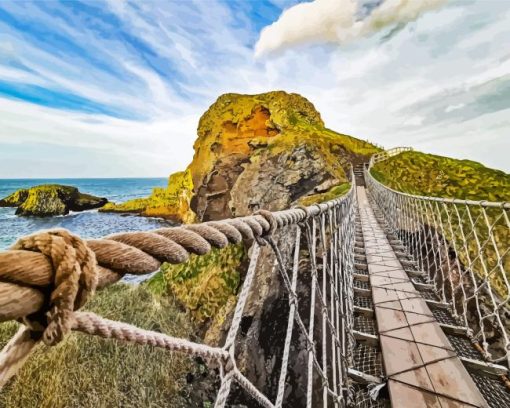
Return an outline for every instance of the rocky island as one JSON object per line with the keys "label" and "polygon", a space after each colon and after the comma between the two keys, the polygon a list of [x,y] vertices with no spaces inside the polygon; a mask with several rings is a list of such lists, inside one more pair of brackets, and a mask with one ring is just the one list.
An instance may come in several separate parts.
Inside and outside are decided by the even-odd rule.
{"label": "rocky island", "polygon": [[81,211],[99,208],[105,205],[108,201],[106,198],[98,197],[88,194],[82,193],[75,187],[53,184],[37,185],[27,189],[21,189],[10,195],[0,200],[0,207],[17,207],[15,214],[22,216],[38,216],[42,217],[60,215],[65,215],[72,211]]}
{"label": "rocky island", "polygon": [[327,129],[319,113],[311,102],[302,96],[282,91],[275,91],[254,95],[247,95],[230,93],[220,96],[200,118],[197,131],[198,137],[194,144],[195,153],[192,161],[184,171],[171,174],[167,188],[155,188],[150,197],[128,201],[120,204],[109,203],[99,211],[134,213],[146,216],[162,217],[178,222],[207,221],[248,214],[260,208],[275,210],[285,208],[293,204],[329,199],[347,190],[351,164],[365,161],[380,149],[368,142]]}

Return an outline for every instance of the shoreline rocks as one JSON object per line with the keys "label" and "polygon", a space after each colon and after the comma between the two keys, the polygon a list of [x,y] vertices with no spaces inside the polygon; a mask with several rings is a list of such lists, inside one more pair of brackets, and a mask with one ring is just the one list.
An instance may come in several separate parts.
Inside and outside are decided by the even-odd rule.
{"label": "shoreline rocks", "polygon": [[99,208],[105,205],[108,201],[107,199],[80,192],[76,187],[54,184],[37,185],[27,189],[21,189],[10,195],[0,200],[0,207],[17,207],[15,214],[19,216],[34,216],[43,217],[59,215],[66,215],[71,211],[82,211]]}

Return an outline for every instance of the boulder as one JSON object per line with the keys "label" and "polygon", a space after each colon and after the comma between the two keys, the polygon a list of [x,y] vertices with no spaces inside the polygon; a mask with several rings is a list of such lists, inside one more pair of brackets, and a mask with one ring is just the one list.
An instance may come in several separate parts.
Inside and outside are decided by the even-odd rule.
{"label": "boulder", "polygon": [[0,200],[0,207],[17,207],[16,215],[25,216],[43,216],[65,215],[72,211],[81,211],[103,207],[109,201],[105,198],[97,197],[89,194],[81,193],[76,187],[53,184],[46,184],[32,187],[28,189],[21,189],[10,195]]}

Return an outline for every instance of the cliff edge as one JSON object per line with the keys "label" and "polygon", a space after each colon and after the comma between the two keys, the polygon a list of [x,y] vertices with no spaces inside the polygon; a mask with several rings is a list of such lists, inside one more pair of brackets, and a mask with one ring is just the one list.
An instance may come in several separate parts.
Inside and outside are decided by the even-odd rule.
{"label": "cliff edge", "polygon": [[171,175],[167,189],[156,189],[149,198],[129,201],[120,205],[109,204],[101,211],[134,212],[143,215],[164,217],[180,222],[204,221],[245,215],[259,209],[278,210],[299,202],[306,196],[318,201],[345,190],[351,163],[366,161],[370,155],[380,150],[370,143],[327,129],[319,113],[311,102],[299,95],[280,91],[276,91],[256,95],[226,94],[219,97],[202,116],[199,122],[192,161],[185,172]]}

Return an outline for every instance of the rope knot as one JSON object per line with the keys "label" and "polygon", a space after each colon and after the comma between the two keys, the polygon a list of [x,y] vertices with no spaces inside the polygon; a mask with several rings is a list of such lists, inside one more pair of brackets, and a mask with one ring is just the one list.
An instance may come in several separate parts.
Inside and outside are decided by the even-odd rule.
{"label": "rope knot", "polygon": [[73,312],[82,306],[94,292],[97,285],[97,278],[96,259],[94,254],[82,239],[64,229],[56,229],[36,233],[20,239],[13,245],[12,249],[33,251],[42,253],[50,259],[53,267],[53,281],[51,286],[51,293],[45,309],[37,313],[38,317],[25,318],[28,326],[35,330],[43,331],[43,341],[48,345],[54,345],[61,341],[72,328],[74,320]]}

